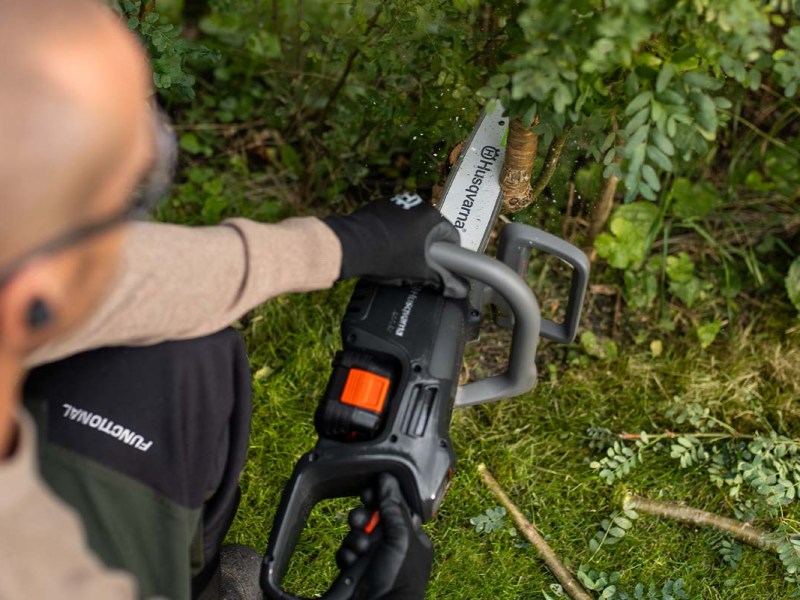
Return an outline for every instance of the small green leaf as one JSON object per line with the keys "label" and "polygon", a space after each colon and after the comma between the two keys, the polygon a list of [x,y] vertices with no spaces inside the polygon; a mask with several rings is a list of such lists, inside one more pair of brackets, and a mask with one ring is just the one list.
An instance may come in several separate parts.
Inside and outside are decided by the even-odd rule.
{"label": "small green leaf", "polygon": [[500,89],[505,87],[510,83],[510,78],[506,73],[502,73],[491,76],[489,80],[489,86],[496,89]]}
{"label": "small green leaf", "polygon": [[204,152],[205,147],[200,142],[195,132],[186,132],[181,135],[179,139],[179,145],[182,150],[191,154],[200,154]]}
{"label": "small green leaf", "polygon": [[673,66],[671,62],[666,62],[662,67],[657,78],[656,83],[656,91],[660,93],[664,91],[667,87],[673,76],[675,71]]}
{"label": "small green leaf", "polygon": [[692,86],[702,89],[714,91],[719,89],[722,87],[723,83],[710,77],[706,74],[699,71],[691,71],[684,73],[683,78],[686,83]]}
{"label": "small green leaf", "polygon": [[695,44],[688,44],[680,49],[672,55],[671,60],[675,63],[681,63],[691,58],[696,54],[697,50]]}
{"label": "small green leaf", "polygon": [[624,131],[629,135],[636,130],[646,123],[650,114],[650,106],[646,106],[636,114],[626,125]]}
{"label": "small green leaf", "polygon": [[614,523],[618,526],[625,530],[630,529],[633,525],[632,521],[627,518],[620,516],[614,518]]}
{"label": "small green leaf", "polygon": [[637,95],[628,105],[625,110],[625,115],[631,115],[639,111],[647,105],[650,101],[652,97],[652,91],[644,91]]}
{"label": "small green leaf", "polygon": [[661,188],[661,184],[658,176],[652,166],[645,164],[642,169],[642,174],[647,184],[653,191],[658,192]]}
{"label": "small green leaf", "polygon": [[714,342],[722,326],[722,321],[716,320],[715,321],[701,325],[696,328],[696,332],[701,348],[706,349]]}
{"label": "small green leaf", "polygon": [[658,166],[666,171],[671,172],[673,168],[672,163],[668,156],[661,151],[658,147],[651,145],[647,145],[647,156]]}
{"label": "small green leaf", "polygon": [[674,180],[671,192],[673,199],[671,206],[672,212],[677,217],[686,219],[699,218],[704,218],[715,208],[717,201],[716,191],[711,185],[704,183],[692,184],[688,179],[681,177]]}
{"label": "small green leaf", "polygon": [[626,531],[620,527],[611,527],[608,531],[609,536],[616,538],[621,538],[625,536],[626,535]]}
{"label": "small green leaf", "polygon": [[657,196],[655,192],[648,184],[643,181],[640,181],[638,187],[638,192],[641,196],[647,200],[653,201],[657,201]]}
{"label": "small green leaf", "polygon": [[[616,344],[611,340],[604,338],[598,338],[595,334],[590,331],[586,331],[581,334],[580,341],[581,345],[586,353],[594,358],[611,360],[617,357],[618,351]],[[611,466],[606,462],[606,466]]]}
{"label": "small green leaf", "polygon": [[652,129],[652,137],[653,141],[660,150],[666,155],[670,157],[674,155],[675,149],[673,144],[667,136],[657,129]]}
{"label": "small green leaf", "polygon": [[616,137],[616,132],[612,131],[612,132],[608,134],[599,148],[600,152],[605,152],[611,148],[615,141]]}

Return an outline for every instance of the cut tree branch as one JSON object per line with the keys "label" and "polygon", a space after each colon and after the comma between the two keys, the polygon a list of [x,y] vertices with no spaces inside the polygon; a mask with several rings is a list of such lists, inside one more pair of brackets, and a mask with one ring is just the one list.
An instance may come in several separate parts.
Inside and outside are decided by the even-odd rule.
{"label": "cut tree branch", "polygon": [[776,551],[776,544],[770,540],[769,533],[747,523],[698,509],[671,502],[658,501],[638,496],[628,495],[625,500],[625,506],[629,508],[649,514],[695,526],[711,527],[729,534],[738,541],[763,550]]}
{"label": "cut tree branch", "polygon": [[501,187],[504,195],[503,204],[506,211],[515,212],[528,206],[532,202],[530,180],[538,149],[538,136],[531,130],[538,122],[538,116],[530,127],[525,127],[518,118],[510,122],[506,153],[501,174]]}
{"label": "cut tree branch", "polygon": [[477,468],[485,483],[511,515],[520,530],[535,548],[539,557],[561,584],[567,594],[574,600],[592,600],[592,598],[560,560],[552,549],[529,521],[524,516],[520,510],[508,497],[484,464],[480,464]]}

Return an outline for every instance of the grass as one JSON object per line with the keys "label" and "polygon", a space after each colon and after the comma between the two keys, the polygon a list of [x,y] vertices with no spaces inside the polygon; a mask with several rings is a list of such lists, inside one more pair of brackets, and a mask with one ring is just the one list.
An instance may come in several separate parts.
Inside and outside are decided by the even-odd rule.
{"label": "grass", "polygon": [[[582,564],[599,571],[620,571],[622,587],[631,591],[636,584],[683,578],[691,598],[744,600],[789,598],[792,588],[784,580],[784,568],[775,556],[746,547],[737,570],[725,565],[715,547],[721,538],[716,532],[689,528],[642,515],[621,543],[592,552],[588,546],[600,520],[619,510],[626,489],[650,497],[679,501],[722,514],[732,515],[732,502],[710,482],[703,468],[683,469],[666,452],[654,453],[621,482],[606,486],[588,464],[599,455],[589,447],[585,429],[595,424],[619,432],[661,432],[676,425],[663,415],[676,403],[699,402],[742,433],[773,430],[796,438],[800,427],[798,360],[800,356],[800,332],[786,333],[788,312],[785,319],[751,315],[759,329],[736,329],[705,351],[678,336],[664,339],[665,352],[655,359],[647,343],[620,347],[619,357],[609,361],[590,360],[576,347],[567,352],[549,346],[540,354],[539,369],[543,378],[533,391],[518,399],[456,411],[452,431],[460,463],[439,515],[427,528],[437,552],[428,598],[543,598],[555,581],[529,547],[522,547],[506,528],[491,534],[477,534],[468,519],[498,504],[477,476],[476,465],[483,461],[562,558],[574,571]],[[279,298],[260,308],[243,328],[254,372],[255,408],[249,460],[242,481],[244,497],[229,539],[264,550],[280,492],[297,458],[314,444],[313,411],[325,385],[338,339],[339,320],[349,295],[350,285],[341,285],[330,291]],[[328,502],[313,513],[285,583],[295,594],[312,595],[323,592],[335,576],[333,555],[346,530],[346,511],[355,501]],[[796,503],[786,510],[787,517],[800,519]],[[469,352],[474,371],[481,352]],[[545,360],[556,361],[556,369],[549,372]]]}

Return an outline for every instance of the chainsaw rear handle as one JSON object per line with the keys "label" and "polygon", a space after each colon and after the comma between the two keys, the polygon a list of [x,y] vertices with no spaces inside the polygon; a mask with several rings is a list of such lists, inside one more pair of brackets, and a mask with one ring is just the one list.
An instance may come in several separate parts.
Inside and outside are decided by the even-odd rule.
{"label": "chainsaw rear handle", "polygon": [[[317,463],[320,457],[317,451],[310,451],[299,460],[289,481],[284,489],[270,536],[269,545],[261,567],[260,583],[266,599],[275,600],[309,600],[295,595],[281,588],[281,582],[288,568],[291,557],[313,507],[324,500],[341,497],[358,496],[374,479],[376,471],[381,469],[385,472],[397,473],[398,464],[393,464],[390,457],[385,457],[385,461],[365,461],[347,466],[345,471],[341,465],[328,465],[324,459]],[[346,600],[351,599],[356,586],[363,576],[368,565],[368,560],[358,560],[354,565],[342,571],[328,590],[318,600]]]}
{"label": "chainsaw rear handle", "polygon": [[[590,265],[588,258],[582,251],[573,245],[551,234],[525,224],[511,223],[504,226],[500,235],[497,258],[516,271],[517,275],[524,280],[530,259],[531,249],[536,249],[560,258],[572,267],[571,285],[564,323],[559,323],[546,319],[542,319],[541,326],[542,337],[561,343],[570,343],[574,339],[579,323],[582,306],[589,279]],[[512,314],[516,318],[517,312],[512,309]]]}
{"label": "chainsaw rear handle", "polygon": [[454,406],[461,407],[514,397],[526,392],[534,386],[537,375],[535,359],[542,322],[538,302],[531,289],[511,268],[495,259],[462,248],[453,244],[439,242],[431,246],[430,255],[438,264],[459,275],[485,284],[506,302],[514,318],[513,333],[507,369],[504,373],[459,387]]}

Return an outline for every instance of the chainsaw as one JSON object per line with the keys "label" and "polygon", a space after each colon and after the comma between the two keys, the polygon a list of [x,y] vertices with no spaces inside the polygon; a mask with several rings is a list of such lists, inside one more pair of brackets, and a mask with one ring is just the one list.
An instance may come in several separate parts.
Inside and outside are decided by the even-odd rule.
{"label": "chainsaw", "polygon": [[[438,264],[471,282],[467,299],[447,298],[437,291],[415,285],[393,286],[362,280],[355,287],[341,323],[343,349],[336,354],[328,384],[315,413],[314,424],[319,437],[315,447],[299,459],[285,488],[274,521],[259,579],[266,598],[274,600],[301,600],[280,586],[312,507],[326,499],[355,496],[371,486],[380,473],[389,473],[397,479],[410,510],[424,523],[435,517],[455,470],[456,458],[449,432],[453,409],[517,396],[531,390],[537,378],[535,359],[539,336],[567,344],[575,337],[589,274],[589,261],[581,250],[553,235],[524,224],[508,223],[500,231],[496,258],[484,254],[503,201],[500,180],[509,122],[498,101],[483,111],[448,179],[437,208],[460,232],[460,245],[439,242],[430,247],[430,257]],[[491,309],[498,323],[512,329],[508,366],[503,373],[463,385],[458,385],[466,343],[478,338],[483,314]],[[556,256],[573,267],[565,320],[559,323],[542,318],[536,297],[524,279],[532,249]],[[341,572],[322,599],[343,600],[351,597],[363,574],[364,560]]]}

